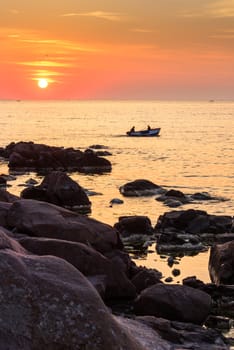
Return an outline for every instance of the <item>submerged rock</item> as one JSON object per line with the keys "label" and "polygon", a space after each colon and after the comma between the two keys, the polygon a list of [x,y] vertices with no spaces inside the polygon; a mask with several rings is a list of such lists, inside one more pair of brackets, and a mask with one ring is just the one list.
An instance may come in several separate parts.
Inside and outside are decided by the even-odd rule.
{"label": "submerged rock", "polygon": [[152,196],[156,194],[163,193],[165,190],[161,187],[148,180],[140,179],[139,179],[132,182],[130,182],[124,185],[119,188],[120,192],[123,196],[130,197],[148,196]]}

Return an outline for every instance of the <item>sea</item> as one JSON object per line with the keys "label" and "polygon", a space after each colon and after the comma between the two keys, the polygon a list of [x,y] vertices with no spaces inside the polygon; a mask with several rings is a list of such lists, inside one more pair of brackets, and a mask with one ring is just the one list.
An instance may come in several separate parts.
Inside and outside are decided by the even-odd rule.
{"label": "sea", "polygon": [[[209,214],[234,216],[234,102],[230,101],[95,101],[18,101],[0,101],[0,122],[1,132],[0,147],[4,147],[11,142],[28,141],[56,146],[72,147],[83,150],[95,145],[103,145],[111,154],[108,158],[112,164],[112,172],[100,175],[89,175],[78,173],[69,173],[69,176],[87,190],[97,194],[90,197],[92,204],[92,212],[90,216],[100,221],[113,225],[118,221],[118,217],[132,215],[144,215],[150,218],[152,225],[156,224],[159,216],[168,211],[193,208],[204,210]],[[166,188],[179,190],[187,194],[198,192],[207,192],[213,196],[224,197],[225,201],[216,201],[198,202],[175,209],[168,208],[162,202],[156,201],[155,197],[123,198],[119,191],[120,186],[137,179],[146,179]],[[182,279],[188,276],[195,276],[205,282],[210,282],[208,270],[209,250],[196,255],[188,255],[177,257],[176,262],[181,274],[173,279],[173,283],[181,283]],[[167,256],[157,255],[154,243],[146,253],[133,256],[134,261],[139,265],[155,268],[162,272],[164,279],[172,275],[172,269],[167,263]],[[9,182],[8,192],[19,195],[26,180],[30,178],[36,179],[40,183],[43,178],[34,172],[17,176],[17,180]],[[160,137],[144,138],[127,137],[126,132],[134,125],[136,130],[144,129],[148,126],[161,128]],[[0,160],[0,174],[8,174],[7,162]],[[123,204],[110,206],[110,201],[115,198],[123,199]]]}

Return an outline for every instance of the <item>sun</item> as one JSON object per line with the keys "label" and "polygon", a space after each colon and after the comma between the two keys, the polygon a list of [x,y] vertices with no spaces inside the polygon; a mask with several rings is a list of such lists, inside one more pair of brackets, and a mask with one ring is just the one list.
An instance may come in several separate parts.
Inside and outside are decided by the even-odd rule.
{"label": "sun", "polygon": [[48,87],[48,80],[44,78],[40,78],[38,81],[38,87],[42,89],[44,89]]}

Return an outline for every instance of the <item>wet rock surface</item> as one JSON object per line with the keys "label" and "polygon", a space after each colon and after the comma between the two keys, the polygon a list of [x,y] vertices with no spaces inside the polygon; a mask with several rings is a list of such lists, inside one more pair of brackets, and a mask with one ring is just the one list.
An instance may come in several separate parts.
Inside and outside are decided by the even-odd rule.
{"label": "wet rock surface", "polygon": [[[229,348],[227,341],[220,332],[211,328],[231,327],[234,316],[234,285],[222,285],[220,280],[207,284],[192,277],[185,279],[182,285],[175,284],[169,285],[162,283],[162,274],[157,270],[136,266],[124,248],[120,236],[122,232],[126,233],[129,239],[143,237],[142,245],[150,241],[163,239],[165,244],[169,244],[170,233],[175,235],[170,243],[180,243],[203,244],[203,236],[208,228],[212,237],[218,235],[220,231],[227,235],[232,233],[233,227],[232,217],[208,215],[205,211],[184,211],[167,213],[160,217],[154,230],[148,217],[140,216],[120,218],[118,225],[113,227],[49,203],[27,199],[21,199],[13,202],[0,202],[0,249],[0,318],[5,326],[0,331],[0,348],[14,350],[21,348],[25,350],[34,350],[47,348],[53,350],[87,349],[91,350],[112,349],[156,350],[199,349],[224,350]],[[110,309],[105,306],[103,301],[108,305],[129,305],[125,317],[113,316]],[[166,261],[172,266],[178,261],[171,254]],[[176,276],[180,275],[180,269],[174,268],[171,275]],[[230,253],[226,255],[232,256],[233,249],[230,243]],[[229,260],[225,256],[218,264]],[[198,325],[205,324],[208,328],[204,328]],[[135,313],[143,316],[136,318]],[[125,314],[122,307],[121,315]],[[131,319],[127,318],[131,313]]]}
{"label": "wet rock surface", "polygon": [[159,201],[163,202],[163,204],[169,207],[179,207],[186,204],[201,202],[206,201],[211,201],[220,202],[225,201],[228,199],[221,197],[211,196],[209,193],[205,192],[199,192],[192,194],[184,194],[182,191],[172,189],[164,192],[161,196],[157,196],[155,199]]}
{"label": "wet rock surface", "polygon": [[234,220],[231,216],[211,215],[204,211],[191,209],[188,210],[172,211],[159,216],[158,220],[154,229],[157,236],[158,245],[157,248],[160,253],[166,251],[201,251],[205,249],[207,245],[211,244],[220,240],[231,241],[233,240],[233,234]]}
{"label": "wet rock surface", "polygon": [[44,177],[44,178],[40,185],[36,186],[31,186],[24,189],[21,193],[21,197],[25,199],[34,199],[47,202],[69,209],[79,212],[83,213],[87,213],[91,212],[91,203],[89,200],[87,195],[82,187],[76,182],[71,179],[66,173],[59,171],[54,171]]}
{"label": "wet rock surface", "polygon": [[151,224],[151,222],[149,218],[145,216],[125,216],[119,218],[119,222],[114,225],[114,226],[120,233],[122,237],[128,237],[132,235],[140,234],[147,235],[151,235],[154,233],[153,228]]}
{"label": "wet rock surface", "polygon": [[120,192],[123,196],[130,197],[149,196],[165,192],[165,190],[160,186],[159,186],[148,180],[143,179],[139,179],[132,182],[130,182],[124,185],[119,188]]}

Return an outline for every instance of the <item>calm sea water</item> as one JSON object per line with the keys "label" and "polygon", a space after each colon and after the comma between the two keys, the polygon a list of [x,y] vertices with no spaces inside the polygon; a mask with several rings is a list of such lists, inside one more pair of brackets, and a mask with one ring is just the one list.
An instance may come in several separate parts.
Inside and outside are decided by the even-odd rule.
{"label": "calm sea water", "polygon": [[[124,215],[148,215],[154,226],[159,215],[170,210],[152,197],[148,198],[124,198],[124,204],[110,207],[109,203],[112,198],[121,198],[119,187],[129,181],[142,178],[150,180],[159,185],[180,190],[187,194],[199,191],[206,191],[213,195],[225,197],[228,201],[217,203],[200,203],[184,206],[185,210],[189,208],[206,210],[209,214],[218,214],[233,215],[234,210],[234,102],[169,102],[147,101],[65,101],[33,102],[1,101],[0,106],[1,146],[5,146],[12,141],[32,141],[45,144],[83,149],[95,144],[105,145],[112,154],[109,158],[114,168],[110,174],[98,175],[84,175],[76,173],[71,174],[72,178],[87,189],[100,193],[100,195],[90,197],[92,204],[92,217],[104,222],[113,224],[118,221],[118,217]],[[203,253],[193,257],[185,257],[180,260],[181,275],[173,280],[175,281],[189,275],[195,275],[205,281],[209,281],[207,270],[208,253]],[[144,128],[149,124],[153,127],[161,127],[161,136],[154,138],[129,138],[124,135],[134,124],[136,129]],[[140,260],[139,264],[157,268],[167,277],[172,272],[163,259],[154,253],[150,253],[147,258]],[[23,188],[19,185],[23,183],[30,177],[38,179],[35,173],[19,176],[8,191],[18,195]],[[0,173],[7,173],[8,169],[5,163],[0,162]]]}

